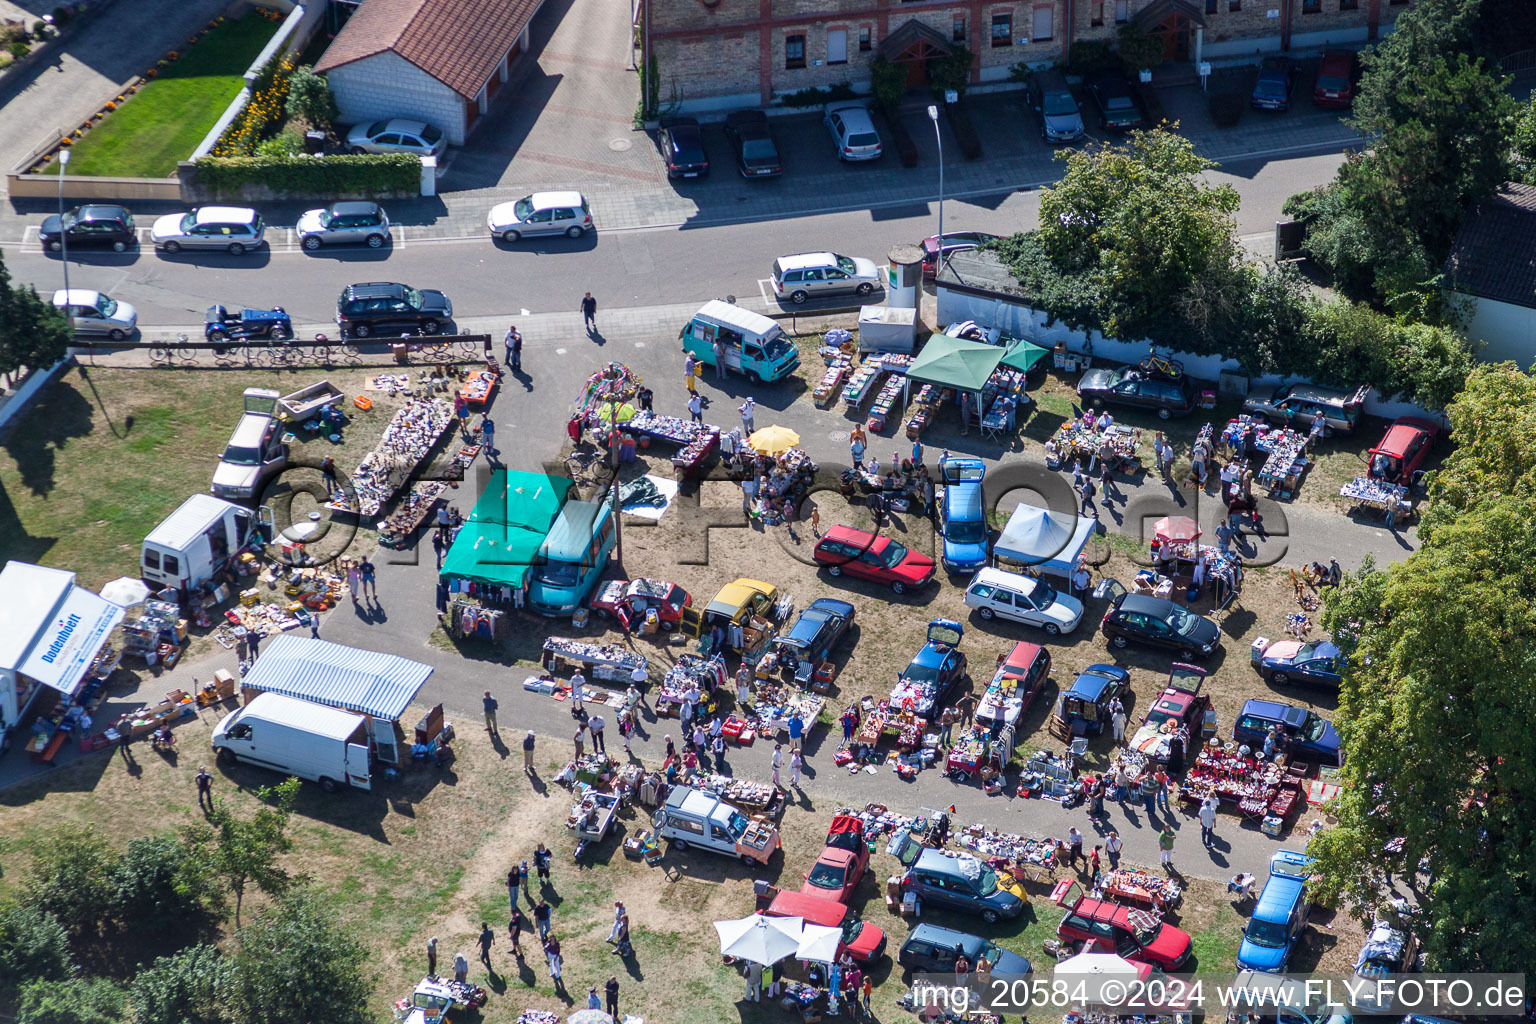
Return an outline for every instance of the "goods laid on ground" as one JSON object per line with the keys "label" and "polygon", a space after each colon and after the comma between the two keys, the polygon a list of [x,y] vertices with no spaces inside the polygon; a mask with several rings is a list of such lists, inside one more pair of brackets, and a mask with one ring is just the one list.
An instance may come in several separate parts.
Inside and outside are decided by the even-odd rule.
{"label": "goods laid on ground", "polygon": [[387,517],[376,523],[380,544],[385,547],[398,548],[406,546],[415,532],[435,510],[440,499],[447,486],[444,481],[419,482],[411,488]]}
{"label": "goods laid on ground", "polygon": [[499,374],[491,370],[483,369],[467,373],[460,383],[457,393],[470,407],[485,408],[499,380]]}
{"label": "goods laid on ground", "polygon": [[1101,458],[1114,459],[1116,469],[1127,472],[1135,472],[1140,466],[1139,450],[1141,437],[1141,430],[1114,423],[1107,431],[1089,425],[1086,419],[1068,420],[1045,446],[1045,458],[1048,468],[1057,469],[1077,461],[1086,472],[1095,470]]}
{"label": "goods laid on ground", "polygon": [[850,411],[859,408],[874,390],[881,376],[885,374],[886,370],[882,362],[872,359],[866,361],[853,371],[842,391],[842,400]]}
{"label": "goods laid on ground", "polygon": [[368,518],[376,517],[435,445],[454,419],[452,406],[440,398],[414,398],[398,410],[384,430],[377,446],[364,457],[352,475],[351,493],[337,491],[326,506],[333,511],[353,514]]}
{"label": "goods laid on ground", "polygon": [[1207,794],[1214,794],[1222,804],[1235,804],[1237,812],[1246,818],[1279,818],[1282,822],[1299,809],[1302,799],[1300,788],[1302,780],[1294,776],[1283,764],[1265,761],[1241,754],[1238,749],[1228,744],[1219,749],[1213,744],[1202,749],[1187,773],[1179,793],[1180,801],[1197,805]]}
{"label": "goods laid on ground", "polygon": [[624,424],[624,429],[630,433],[680,445],[686,445],[698,439],[701,435],[712,432],[718,433],[719,427],[694,422],[688,419],[660,414],[648,411],[640,411]]}
{"label": "goods laid on ground", "polygon": [[552,672],[558,672],[575,667],[580,668],[589,679],[611,682],[627,688],[635,668],[648,669],[648,660],[643,656],[635,653],[620,644],[598,644],[569,638],[549,637],[542,645],[541,664]]}
{"label": "goods laid on ground", "polygon": [[368,388],[390,394],[401,394],[411,389],[409,374],[382,374],[371,378],[368,382]]}
{"label": "goods laid on ground", "polygon": [[906,423],[906,434],[909,439],[916,440],[929,425],[940,404],[941,389],[931,384],[923,384],[913,396],[908,407],[909,413]]}
{"label": "goods laid on ground", "polygon": [[1131,868],[1110,871],[1103,879],[1099,887],[1106,898],[1118,903],[1146,907],[1160,914],[1178,906],[1182,899],[1182,887],[1170,878]]}
{"label": "goods laid on ground", "polygon": [[828,364],[822,376],[812,390],[813,403],[819,408],[828,408],[837,400],[851,370],[850,360],[846,355],[838,354]]}
{"label": "goods laid on ground", "polygon": [[873,432],[883,432],[886,428],[888,419],[900,400],[905,386],[905,373],[896,373],[891,376],[881,388],[870,409],[868,424],[868,429]]}

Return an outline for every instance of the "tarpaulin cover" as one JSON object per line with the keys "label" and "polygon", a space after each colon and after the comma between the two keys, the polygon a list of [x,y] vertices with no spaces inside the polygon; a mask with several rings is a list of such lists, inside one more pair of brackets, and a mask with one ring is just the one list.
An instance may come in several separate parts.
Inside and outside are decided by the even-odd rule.
{"label": "tarpaulin cover", "polygon": [[558,518],[572,484],[569,479],[541,474],[501,470],[495,473],[445,557],[440,574],[444,577],[500,586],[521,586],[530,567],[535,564],[549,531]]}

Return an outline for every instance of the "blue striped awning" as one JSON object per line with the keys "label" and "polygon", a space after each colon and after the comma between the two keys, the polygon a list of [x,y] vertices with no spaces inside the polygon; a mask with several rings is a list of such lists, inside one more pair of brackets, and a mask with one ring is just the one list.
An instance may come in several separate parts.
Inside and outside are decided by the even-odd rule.
{"label": "blue striped awning", "polygon": [[386,654],[364,650],[320,640],[283,634],[268,640],[241,685],[245,688],[276,693],[391,720],[398,720],[433,670],[432,666]]}

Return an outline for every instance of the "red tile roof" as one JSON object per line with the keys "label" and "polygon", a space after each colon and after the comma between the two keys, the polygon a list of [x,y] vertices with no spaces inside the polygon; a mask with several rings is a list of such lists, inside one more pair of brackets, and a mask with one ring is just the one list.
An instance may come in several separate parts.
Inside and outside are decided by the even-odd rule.
{"label": "red tile roof", "polygon": [[321,73],[391,50],[468,100],[476,97],[535,13],[543,0],[364,0],[333,41],[315,68]]}

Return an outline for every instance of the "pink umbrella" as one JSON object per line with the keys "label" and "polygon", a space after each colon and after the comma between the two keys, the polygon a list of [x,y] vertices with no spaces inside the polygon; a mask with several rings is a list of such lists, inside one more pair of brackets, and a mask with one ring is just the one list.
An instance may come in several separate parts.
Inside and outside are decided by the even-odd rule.
{"label": "pink umbrella", "polygon": [[1157,521],[1154,525],[1154,536],[1160,540],[1176,542],[1191,541],[1201,536],[1202,531],[1196,522],[1185,516],[1166,516]]}

